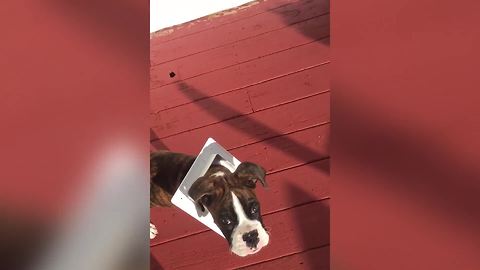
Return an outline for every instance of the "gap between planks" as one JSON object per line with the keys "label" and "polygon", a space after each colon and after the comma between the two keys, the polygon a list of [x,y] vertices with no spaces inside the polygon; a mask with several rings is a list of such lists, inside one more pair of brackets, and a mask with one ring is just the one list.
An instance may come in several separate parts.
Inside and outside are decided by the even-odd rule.
{"label": "gap between planks", "polygon": [[[307,70],[316,68],[321,66],[330,64],[330,60],[324,62],[313,65],[306,67],[301,68],[297,70],[289,72],[266,79],[261,80],[254,83],[250,83],[250,84],[232,89],[222,92],[215,94],[210,95],[187,102],[183,103],[164,109],[153,112],[155,114],[168,110],[179,107],[199,101],[226,94],[233,92],[242,90],[250,87],[262,84],[278,79],[302,72]],[[150,89],[150,91],[156,91],[160,90],[163,86],[159,87]],[[256,60],[259,58],[255,59]],[[174,82],[177,83],[179,82]]]}
{"label": "gap between planks", "polygon": [[[229,151],[238,149],[244,147],[252,145],[257,143],[276,138],[296,133],[315,128],[320,126],[329,125],[330,123],[330,121],[325,121],[327,122],[324,122],[297,129],[293,131],[285,132],[281,134],[276,135],[253,142],[247,143],[237,146],[227,149]],[[277,170],[279,171],[283,170],[281,169],[282,170]]]}
{"label": "gap between planks", "polygon": [[[251,39],[274,32],[283,30],[289,27],[292,27],[298,24],[324,16],[327,16],[331,13],[327,12],[307,18],[291,24],[288,24],[283,27],[271,30],[251,36],[244,38],[240,39],[217,46],[203,50],[192,53],[175,58],[154,64],[149,67],[153,68],[157,66],[178,60],[182,59],[202,53],[228,46],[236,43]],[[216,71],[215,70],[207,72],[198,75],[186,78],[185,79],[191,78],[211,72]],[[316,40],[320,40],[330,36],[328,35]],[[257,58],[268,56],[274,53],[271,53]],[[248,60],[243,62],[237,63],[238,64],[247,62],[252,60]],[[175,82],[164,84],[167,85],[174,83]],[[291,47],[292,48],[298,47],[298,45]],[[284,49],[287,50],[289,49]],[[277,51],[280,52],[282,51]],[[235,65],[230,65],[233,66]],[[216,69],[219,70],[221,69]]]}
{"label": "gap between planks", "polygon": [[330,244],[325,244],[315,247],[306,249],[298,252],[294,252],[288,253],[284,255],[273,258],[268,259],[254,263],[239,267],[240,268],[231,268],[234,269],[243,269],[260,264],[269,262],[284,258],[295,255],[300,254],[311,251],[324,248],[330,247]]}
{"label": "gap between planks", "polygon": [[[330,37],[328,34],[327,36],[304,43],[293,46],[286,49],[284,49],[274,52],[266,54],[262,56],[233,64],[205,72],[189,77],[185,78],[180,81],[175,81],[151,88],[150,91],[162,89],[160,88],[167,86],[174,84],[178,84],[179,82],[183,82],[189,79],[195,78],[198,77],[218,71],[233,67],[239,65],[251,62],[270,56],[291,50],[297,48],[313,43],[318,42],[325,39],[329,39]],[[306,68],[311,68],[316,66],[315,64],[314,66],[308,67]],[[322,63],[316,65],[321,65],[325,63],[324,61],[323,63]],[[273,79],[278,77],[276,75]],[[331,61],[326,61],[329,62]],[[281,76],[283,75],[278,75]],[[254,85],[256,84],[251,84]]]}
{"label": "gap between planks", "polygon": [[[293,131],[285,132],[284,133],[272,136],[262,139],[237,146],[226,149],[228,151],[235,150],[244,147],[268,140],[292,134],[321,126],[325,125],[329,125],[332,121],[324,121],[326,122],[319,123],[305,127],[301,128],[299,128]],[[158,139],[152,140],[151,139],[150,143],[154,143],[157,141],[161,141],[161,139],[156,138]],[[285,168],[287,169],[292,168],[303,165],[303,164],[299,164],[301,165],[294,165],[290,167]],[[283,169],[279,169],[281,170],[277,170],[274,172],[285,170]],[[304,164],[312,163],[308,162]],[[316,161],[311,161],[314,162],[319,160],[314,160]],[[326,157],[324,158],[328,158],[330,157]]]}
{"label": "gap between planks", "polygon": [[269,175],[282,172],[288,170],[300,167],[306,165],[307,165],[318,162],[323,161],[330,159],[330,156],[326,156],[328,157],[325,157],[311,161],[306,162],[301,164],[296,164],[291,166],[285,167],[281,169],[273,170],[267,173],[266,175]]}
{"label": "gap between planks", "polygon": [[[157,138],[153,141],[169,138],[178,135],[194,131],[203,128],[221,123],[227,121],[238,118],[251,115],[251,114],[260,112],[289,104],[295,102],[299,101],[320,95],[330,93],[329,89],[324,91],[319,92],[302,97],[287,101],[279,103],[275,105],[269,106],[265,108],[255,110],[254,111],[252,107],[252,112],[247,113],[234,116],[223,119],[220,121],[209,123],[202,126],[184,130],[179,132],[160,137]],[[320,123],[304,128],[300,129],[290,132],[291,133],[298,131],[303,130],[325,124],[329,123],[329,121],[324,122]],[[278,137],[290,133],[283,133],[270,138]],[[156,126],[152,126],[151,128],[156,128]],[[243,146],[248,145],[253,143],[242,145]],[[263,141],[267,139],[263,139],[259,141]],[[242,147],[240,146],[235,148]]]}

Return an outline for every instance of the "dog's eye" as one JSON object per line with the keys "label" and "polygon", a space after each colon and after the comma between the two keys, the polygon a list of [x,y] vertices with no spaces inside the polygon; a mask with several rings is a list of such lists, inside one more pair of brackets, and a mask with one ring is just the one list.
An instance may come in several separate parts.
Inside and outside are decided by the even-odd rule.
{"label": "dog's eye", "polygon": [[221,222],[226,225],[229,225],[233,222],[228,218],[223,218],[222,217]]}
{"label": "dog's eye", "polygon": [[251,214],[255,214],[258,213],[258,206],[256,205],[254,205],[252,206],[250,212],[251,210]]}
{"label": "dog's eye", "polygon": [[247,187],[251,188],[255,188],[256,186],[256,179],[248,179],[245,184]]}

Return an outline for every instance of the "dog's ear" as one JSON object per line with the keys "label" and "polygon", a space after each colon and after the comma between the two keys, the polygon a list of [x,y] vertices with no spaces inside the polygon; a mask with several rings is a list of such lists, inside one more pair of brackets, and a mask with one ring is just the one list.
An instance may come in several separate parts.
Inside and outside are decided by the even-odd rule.
{"label": "dog's ear", "polygon": [[214,201],[221,197],[225,190],[225,183],[222,179],[216,178],[201,177],[195,181],[189,190],[188,194],[200,207],[202,211],[205,211],[205,207],[207,208],[211,206]]}
{"label": "dog's ear", "polygon": [[265,178],[266,172],[262,167],[254,163],[250,162],[242,162],[237,168],[234,173],[235,176],[240,180],[242,184],[250,188],[255,188],[256,186],[256,182],[259,181],[262,185],[262,186],[266,187],[267,185]]}

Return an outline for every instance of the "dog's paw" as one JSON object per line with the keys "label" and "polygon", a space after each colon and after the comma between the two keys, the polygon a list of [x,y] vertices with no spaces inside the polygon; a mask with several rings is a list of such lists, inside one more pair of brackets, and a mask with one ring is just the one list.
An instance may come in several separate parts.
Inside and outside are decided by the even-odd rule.
{"label": "dog's paw", "polygon": [[158,232],[154,224],[150,223],[150,239],[154,239],[158,233]]}

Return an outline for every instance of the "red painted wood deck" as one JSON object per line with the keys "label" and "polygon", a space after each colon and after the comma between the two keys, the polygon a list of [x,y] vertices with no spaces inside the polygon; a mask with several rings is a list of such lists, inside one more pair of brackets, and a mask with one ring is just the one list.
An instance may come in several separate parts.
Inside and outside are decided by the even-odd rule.
{"label": "red painted wood deck", "polygon": [[330,122],[329,59],[329,0],[265,0],[156,33],[151,38],[151,148],[197,154],[208,137],[213,137],[239,159],[257,162],[268,170],[269,189],[258,188],[257,194],[261,203],[265,222],[271,234],[271,244],[257,254],[244,258],[230,254],[226,241],[176,208],[156,208],[151,210],[151,221],[158,227],[159,235],[151,241],[151,269],[227,269],[236,268],[265,269],[329,269],[329,154],[328,150]]}

